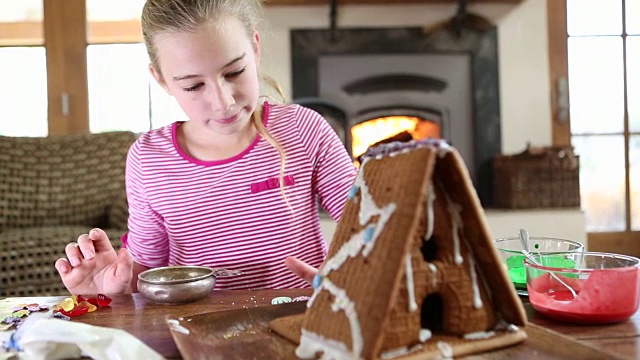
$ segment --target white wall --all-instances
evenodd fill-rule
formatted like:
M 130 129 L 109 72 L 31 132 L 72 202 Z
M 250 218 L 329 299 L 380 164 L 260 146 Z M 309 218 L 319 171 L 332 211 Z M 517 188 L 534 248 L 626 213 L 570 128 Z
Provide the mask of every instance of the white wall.
M 519 4 L 476 4 L 469 7 L 469 11 L 485 17 L 498 25 L 502 131 L 502 153 L 514 153 L 523 150 L 527 142 L 542 146 L 551 144 L 551 131 L 547 34 L 546 0 L 526 0 Z M 287 98 L 291 98 L 291 70 L 289 32 L 293 28 L 329 28 L 329 5 L 317 6 L 266 6 L 264 10 L 267 23 L 266 31 L 262 32 L 263 66 L 265 72 L 275 78 L 282 87 Z M 338 8 L 338 27 L 399 27 L 432 25 L 451 18 L 455 13 L 457 6 L 453 3 L 426 5 L 343 5 Z
M 530 236 L 553 237 L 577 241 L 585 245 L 585 250 L 588 250 L 586 231 L 586 220 L 581 210 L 577 209 L 542 209 L 520 210 L 516 211 L 512 210 L 505 210 L 489 209 L 485 211 L 485 218 L 492 237 L 496 239 L 498 238 L 513 237 L 517 236 L 519 228 L 525 228 L 530 234 Z M 332 239 L 337 225 L 332 219 L 327 216 L 321 216 L 321 229 L 325 238 L 329 243 Z

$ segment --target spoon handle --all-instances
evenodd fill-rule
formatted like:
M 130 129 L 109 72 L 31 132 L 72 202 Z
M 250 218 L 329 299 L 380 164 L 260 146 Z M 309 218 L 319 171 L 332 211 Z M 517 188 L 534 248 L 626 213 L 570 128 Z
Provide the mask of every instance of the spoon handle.
M 523 249 L 527 251 L 528 253 L 529 249 L 529 245 L 528 247 L 529 240 L 529 236 L 528 232 L 524 229 L 520 229 L 519 232 L 519 238 L 522 244 Z
M 214 269 L 214 276 L 219 277 L 226 277 L 242 275 L 245 274 L 241 271 L 236 270 L 220 269 Z
M 551 272 L 549 272 L 550 275 L 569 290 L 571 293 L 574 299 L 578 296 L 574 289 L 558 277 L 555 273 Z M 535 264 L 540 266 L 544 266 L 534 258 L 528 251 L 524 250 L 522 250 L 522 252 L 527 258 L 528 259 Z

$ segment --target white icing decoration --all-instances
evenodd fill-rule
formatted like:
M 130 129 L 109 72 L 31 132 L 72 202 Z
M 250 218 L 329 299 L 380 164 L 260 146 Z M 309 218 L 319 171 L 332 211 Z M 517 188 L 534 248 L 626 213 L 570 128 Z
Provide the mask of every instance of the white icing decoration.
M 475 261 L 473 256 L 470 251 L 468 256 L 470 275 L 472 283 L 473 297 L 473 302 L 474 308 L 478 309 L 482 308 L 483 304 L 480 294 L 478 283 L 477 274 L 475 268 Z
M 368 159 L 364 159 L 362 166 L 362 169 L 359 173 L 355 181 L 359 186 L 361 190 L 361 199 L 359 215 L 359 219 L 360 225 L 364 226 L 369 222 L 371 218 L 377 215 L 379 216 L 372 239 L 365 244 L 363 255 L 366 256 L 371 252 L 375 244 L 377 238 L 383 229 L 386 223 L 396 208 L 396 204 L 392 203 L 388 204 L 382 208 L 378 207 L 370 193 L 367 185 L 364 179 L 364 166 L 368 163 Z
M 519 327 L 513 324 L 507 323 L 501 316 L 498 321 L 498 322 L 494 328 L 494 330 L 499 331 L 515 332 L 519 330 Z
M 487 331 L 489 332 L 481 331 L 477 331 L 479 332 L 474 332 L 463 335 L 463 339 L 474 340 L 485 339 L 493 337 L 496 333 L 493 331 Z
M 435 192 L 431 183 L 428 188 L 428 192 L 426 200 L 427 204 L 427 229 L 426 233 L 424 237 L 424 241 L 428 240 L 432 237 L 434 229 L 434 202 L 436 198 Z
M 413 273 L 411 258 L 411 253 L 409 252 L 405 258 L 405 278 L 406 276 L 408 294 L 409 310 L 411 312 L 415 312 L 418 308 L 415 297 L 415 293 Z
M 431 330 L 427 329 L 421 329 L 419 332 L 419 338 L 420 342 L 424 342 L 428 340 L 432 337 L 432 333 Z
M 444 191 L 443 193 L 447 202 L 447 208 L 450 215 L 450 219 L 452 224 L 452 233 L 454 245 L 454 262 L 458 265 L 462 264 L 464 260 L 460 253 L 460 242 L 459 231 L 463 226 L 463 222 L 461 217 L 460 212 L 463 208 L 458 204 L 454 203 Z
M 438 341 L 436 345 L 445 359 L 451 359 L 453 356 L 453 350 L 451 346 L 447 343 L 442 341 Z
M 435 142 L 431 143 L 421 143 L 418 141 L 412 140 L 394 151 L 390 151 L 385 153 L 380 153 L 373 155 L 369 155 L 365 154 L 364 159 L 374 158 L 378 160 L 383 158 L 386 156 L 393 157 L 402 154 L 408 153 L 416 149 L 423 148 L 432 148 L 436 149 L 437 156 L 441 158 L 445 157 L 448 153 L 452 152 L 453 148 L 449 144 L 444 141 L 438 141 L 437 144 Z M 383 146 L 389 146 L 388 145 L 380 145 Z
M 427 263 L 428 268 L 430 269 L 433 275 L 432 278 L 432 286 L 435 288 L 437 285 L 438 280 L 436 275 L 437 271 L 437 267 L 432 263 Z
M 364 178 L 364 168 L 371 158 L 365 158 L 357 175 L 354 185 L 360 189 L 360 198 L 359 221 L 362 226 L 366 225 L 374 216 L 379 216 L 370 240 L 364 242 L 367 226 L 352 236 L 339 250 L 333 257 L 327 260 L 319 273 L 322 280 L 307 303 L 307 307 L 311 307 L 320 292 L 325 289 L 336 297 L 330 308 L 335 312 L 343 310 L 349 320 L 351 329 L 352 347 L 349 358 L 359 359 L 363 345 L 362 335 L 354 303 L 349 298 L 344 290 L 334 285 L 326 276 L 332 271 L 339 269 L 348 258 L 357 256 L 360 252 L 366 257 L 372 250 L 379 235 L 396 208 L 395 202 L 388 204 L 382 208 L 378 207 L 370 193 Z M 325 340 L 322 336 L 303 329 L 307 336 L 301 336 L 299 348 L 301 355 L 323 350 L 328 346 L 334 349 L 346 349 L 346 345 L 342 344 L 335 340 Z
M 169 319 L 171 320 L 167 320 L 167 322 L 171 328 L 175 331 L 188 335 L 190 333 L 189 329 L 186 328 L 181 325 L 179 321 L 174 319 Z
M 440 144 L 440 146 L 437 151 L 438 156 L 441 158 L 445 157 L 448 153 L 452 151 L 452 148 L 446 143 L 444 142 Z
M 302 329 L 301 332 L 301 340 L 300 344 L 295 351 L 296 356 L 302 359 L 316 359 L 316 354 L 319 350 L 323 352 L 320 359 L 353 359 L 352 355 L 343 343 L 332 339 L 327 339 L 315 333 Z M 316 347 L 315 344 L 320 344 L 321 348 Z
M 355 309 L 355 304 L 348 296 L 344 290 L 334 285 L 329 279 L 325 278 L 323 281 L 323 287 L 329 291 L 335 298 L 331 306 L 333 312 L 344 311 L 349 321 L 352 339 L 352 349 L 349 358 L 358 359 L 362 350 L 363 344 L 361 329 Z M 327 347 L 335 347 L 335 345 L 318 337 L 310 341 L 301 337 L 300 345 L 302 348 L 301 352 L 312 351 L 314 352 L 321 351 Z M 346 351 L 346 345 L 333 340 L 330 341 L 341 344 L 340 349 L 344 348 Z M 308 335 L 314 333 L 307 331 Z

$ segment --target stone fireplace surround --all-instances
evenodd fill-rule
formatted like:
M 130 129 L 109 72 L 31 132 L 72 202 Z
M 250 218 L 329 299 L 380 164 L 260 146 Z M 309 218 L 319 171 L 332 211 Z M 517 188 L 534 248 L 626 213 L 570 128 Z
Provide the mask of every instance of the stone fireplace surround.
M 320 63 L 330 57 L 357 55 L 366 55 L 365 61 L 386 56 L 444 55 L 469 59 L 469 98 L 471 119 L 451 118 L 451 132 L 443 134 L 446 139 L 459 149 L 470 171 L 479 196 L 484 206 L 491 206 L 491 159 L 501 152 L 500 104 L 498 65 L 497 30 L 494 26 L 482 29 L 465 28 L 459 33 L 447 28 L 427 33 L 421 27 L 391 28 L 343 28 L 332 30 L 292 29 L 290 33 L 292 70 L 293 100 L 301 103 L 335 119 L 342 109 L 331 106 L 332 102 L 320 96 Z M 347 114 L 343 120 L 344 133 L 349 134 L 350 127 L 354 125 Z M 390 73 L 399 73 L 398 69 L 393 69 Z
M 541 146 L 551 144 L 550 108 L 548 78 L 547 13 L 546 0 L 525 0 L 518 5 L 498 3 L 470 4 L 470 10 L 487 18 L 498 27 L 500 79 L 500 106 L 502 141 L 501 147 L 504 153 L 514 153 L 522 151 L 527 142 Z M 291 66 L 282 66 L 292 61 L 291 44 L 291 31 L 299 29 L 327 29 L 329 25 L 328 18 L 328 5 L 311 6 L 265 7 L 265 12 L 270 23 L 270 33 L 263 37 L 265 48 L 270 49 L 264 69 L 279 82 L 288 100 L 293 98 Z M 541 209 L 519 210 L 485 208 L 485 212 L 493 237 L 515 236 L 519 228 L 524 227 L 532 234 L 543 236 L 553 236 L 576 240 L 586 244 L 585 219 L 580 209 Z M 448 19 L 456 10 L 453 4 L 424 4 L 398 6 L 367 6 L 353 5 L 340 7 L 339 24 L 342 28 L 361 28 L 384 27 L 388 28 L 419 27 Z M 321 216 L 321 225 L 323 233 L 328 241 L 332 238 L 336 224 L 328 215 Z

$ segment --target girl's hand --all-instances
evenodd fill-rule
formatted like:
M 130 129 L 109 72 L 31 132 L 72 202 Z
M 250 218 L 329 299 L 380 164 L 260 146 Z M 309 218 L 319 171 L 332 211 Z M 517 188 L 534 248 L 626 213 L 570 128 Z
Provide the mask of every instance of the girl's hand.
M 133 261 L 125 248 L 121 249 L 118 254 L 111 244 L 106 233 L 100 229 L 93 229 L 87 234 L 81 235 L 75 243 L 68 244 L 65 249 L 67 258 L 61 258 L 56 261 L 55 266 L 66 288 L 73 294 L 109 294 L 124 293 L 130 291 L 130 286 L 133 274 Z
M 304 279 L 307 283 L 312 284 L 314 276 L 318 273 L 318 269 L 317 269 L 298 259 L 294 257 L 287 257 L 285 260 L 285 264 L 287 268 L 300 278 Z

